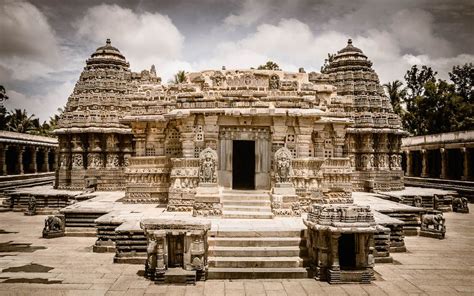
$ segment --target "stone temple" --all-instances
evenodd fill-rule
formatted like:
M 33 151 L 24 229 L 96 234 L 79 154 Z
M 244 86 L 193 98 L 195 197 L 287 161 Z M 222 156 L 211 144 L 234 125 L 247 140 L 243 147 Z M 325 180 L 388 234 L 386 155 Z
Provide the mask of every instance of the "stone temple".
M 366 55 L 349 40 L 347 45 L 327 60 L 320 73 L 306 73 L 302 67 L 298 72 L 247 69 L 241 70 L 209 70 L 187 74 L 181 83 L 163 85 L 154 68 L 137 73 L 132 72 L 124 55 L 107 40 L 106 45 L 98 48 L 88 60 L 62 115 L 56 132 L 59 142 L 59 158 L 55 184 L 59 190 L 96 189 L 100 191 L 126 191 L 120 202 L 138 208 L 145 204 L 155 204 L 176 216 L 155 216 L 140 220 L 141 230 L 124 230 L 124 226 L 117 227 L 116 221 L 125 221 L 112 216 L 93 220 L 107 212 L 87 216 L 86 212 L 64 209 L 66 227 L 73 226 L 87 218 L 97 225 L 97 250 L 109 248 L 112 240 L 117 252 L 114 262 L 141 262 L 135 251 L 125 254 L 122 250 L 141 250 L 138 241 L 122 237 L 137 237 L 134 231 L 140 231 L 147 241 L 146 276 L 160 282 L 170 267 L 182 267 L 188 271 L 193 270 L 198 278 L 228 278 L 234 271 L 233 267 L 300 267 L 308 261 L 315 278 L 332 282 L 370 282 L 373 278 L 374 251 L 388 258 L 387 245 L 404 250 L 401 222 L 392 222 L 387 228 L 377 224 L 369 205 L 354 205 L 353 191 L 391 191 L 404 189 L 401 162 L 401 138 L 405 133 Z M 227 219 L 271 219 L 280 216 L 302 217 L 307 229 L 302 232 L 307 242 L 306 259 L 271 259 L 252 265 L 257 256 L 241 264 L 218 248 L 208 252 L 210 238 L 213 245 L 220 239 L 211 226 Z M 292 232 L 282 229 L 277 236 L 296 235 L 299 245 L 301 227 Z M 298 277 L 297 270 L 278 269 Z M 109 238 L 110 229 L 123 232 Z M 64 218 L 52 219 L 46 225 L 52 225 Z M 239 238 L 251 244 L 254 238 Z M 252 247 L 233 254 L 252 251 Z M 208 266 L 215 268 L 208 275 Z M 194 219 L 182 219 L 184 214 Z M 272 251 L 264 249 L 262 255 Z
M 163 85 L 154 68 L 137 73 L 131 72 L 125 56 L 107 40 L 106 45 L 98 48 L 90 57 L 68 101 L 57 130 L 60 156 L 57 186 L 61 189 L 83 189 L 87 182 L 95 184 L 98 190 L 126 190 L 126 201 L 134 203 L 158 202 L 167 205 L 168 211 L 192 211 L 205 215 L 222 215 L 222 193 L 229 189 L 265 191 L 272 193 L 272 212 L 276 215 L 297 215 L 306 210 L 312 200 L 324 200 L 337 203 L 350 201 L 352 191 L 393 190 L 403 189 L 403 173 L 401 167 L 401 125 L 366 55 L 349 40 L 347 46 L 330 57 L 320 73 L 300 71 L 295 73 L 276 70 L 211 70 L 187 74 L 185 83 Z

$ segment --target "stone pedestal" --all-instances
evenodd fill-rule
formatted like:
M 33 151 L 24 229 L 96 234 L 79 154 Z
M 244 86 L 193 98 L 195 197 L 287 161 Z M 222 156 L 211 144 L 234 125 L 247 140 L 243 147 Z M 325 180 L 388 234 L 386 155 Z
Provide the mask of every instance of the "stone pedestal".
M 220 194 L 219 189 L 216 183 L 201 183 L 196 189 L 195 199 L 193 209 L 193 216 L 217 216 L 222 214 L 222 208 L 220 198 Z
M 300 203 L 295 189 L 291 183 L 276 183 L 272 190 L 271 198 L 272 202 L 272 211 L 275 215 L 288 216 L 297 216 L 301 215 Z

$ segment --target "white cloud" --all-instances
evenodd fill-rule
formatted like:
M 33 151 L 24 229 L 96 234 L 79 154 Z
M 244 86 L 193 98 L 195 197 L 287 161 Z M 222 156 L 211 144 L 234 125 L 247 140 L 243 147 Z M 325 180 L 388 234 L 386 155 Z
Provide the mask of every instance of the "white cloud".
M 242 5 L 241 9 L 238 13 L 229 15 L 224 19 L 224 23 L 229 26 L 234 27 L 241 26 L 245 26 L 247 27 L 255 23 L 261 19 L 268 12 L 271 1 L 269 0 L 262 0 L 258 1 L 250 0 L 245 0 Z
M 1 38 L 0 47 L 0 66 L 7 68 L 12 70 L 13 79 L 26 79 L 38 76 L 45 76 L 50 71 L 61 64 L 60 57 L 60 49 L 58 41 L 54 31 L 49 24 L 47 19 L 43 13 L 30 3 L 22 1 L 12 1 L 8 0 L 0 2 L 0 34 Z
M 127 59 L 130 63 L 132 70 L 136 71 L 140 71 L 144 69 L 149 69 L 152 64 L 156 65 L 158 74 L 168 78 L 179 69 L 190 69 L 189 65 L 181 60 L 184 41 L 184 37 L 168 17 L 158 13 L 150 13 L 146 12 L 140 13 L 115 5 L 107 5 L 103 4 L 88 9 L 84 17 L 79 20 L 75 25 L 77 29 L 77 35 L 80 39 L 90 43 L 95 43 L 97 47 L 102 46 L 107 38 L 112 39 L 112 45 L 117 47 Z

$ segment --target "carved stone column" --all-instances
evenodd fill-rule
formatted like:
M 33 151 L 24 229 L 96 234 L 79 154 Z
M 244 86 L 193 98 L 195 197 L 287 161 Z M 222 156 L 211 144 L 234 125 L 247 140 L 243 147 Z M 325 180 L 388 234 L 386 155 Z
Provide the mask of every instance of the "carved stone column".
M 204 137 L 206 142 L 212 149 L 217 150 L 218 135 L 219 133 L 218 116 L 216 115 L 208 115 L 204 117 L 205 125 L 205 135 Z
M 440 149 L 441 159 L 441 173 L 440 177 L 441 179 L 445 179 L 448 177 L 447 174 L 447 152 L 444 147 Z
M 422 168 L 421 177 L 429 177 L 429 169 L 428 164 L 429 166 L 428 157 L 428 152 L 424 149 L 421 150 L 422 160 Z
M 8 149 L 8 145 L 4 145 L 3 143 L 1 148 L 0 155 L 0 163 L 2 171 L 2 175 L 7 175 L 7 169 L 8 169 L 6 160 L 6 156 Z
M 311 125 L 311 121 L 308 119 L 300 119 L 299 121 L 299 125 L 296 129 L 297 139 L 297 146 L 296 144 L 297 154 L 298 158 L 306 158 L 310 156 L 309 152 L 312 147 L 310 147 L 312 144 L 312 140 L 311 138 L 313 129 Z
M 18 151 L 17 168 L 17 172 L 19 172 L 19 174 L 24 174 L 23 158 L 23 154 L 25 151 L 25 147 L 23 146 L 18 146 Z
M 339 252 L 338 254 L 339 248 L 339 237 L 342 235 L 339 233 L 331 233 L 331 238 L 330 236 L 331 242 L 332 261 L 331 270 L 340 270 L 339 257 Z
M 181 135 L 182 141 L 182 150 L 183 158 L 194 158 L 194 150 L 195 146 L 194 139 L 194 135 L 193 129 L 194 121 L 192 117 L 189 117 L 182 121 L 182 125 L 179 127 Z
M 43 160 L 42 165 L 41 163 L 40 171 L 43 172 L 48 172 L 49 170 L 49 157 L 48 151 L 50 150 L 46 148 L 42 148 Z
M 470 159 L 470 155 L 469 150 L 465 147 L 461 148 L 461 150 L 463 156 L 463 173 L 462 180 L 470 180 Z
M 39 148 L 33 147 L 29 150 L 31 150 L 31 159 L 30 168 L 32 172 L 33 173 L 37 173 L 37 155 L 38 149 Z
M 412 151 L 407 150 L 406 152 L 405 150 L 407 162 L 406 175 L 410 177 L 413 176 L 413 158 L 411 152 Z

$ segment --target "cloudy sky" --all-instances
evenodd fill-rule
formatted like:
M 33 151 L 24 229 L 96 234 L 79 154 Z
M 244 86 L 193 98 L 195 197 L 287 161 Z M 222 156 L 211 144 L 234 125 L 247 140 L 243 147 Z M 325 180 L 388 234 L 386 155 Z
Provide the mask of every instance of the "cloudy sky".
M 106 38 L 111 38 L 113 45 L 119 48 L 129 61 L 133 71 L 148 69 L 155 63 L 158 74 L 166 81 L 178 70 L 194 71 L 221 67 L 225 65 L 227 69 L 255 67 L 269 60 L 277 62 L 283 70 L 294 71 L 303 66 L 308 71 L 318 71 L 329 53 L 333 53 L 345 46 L 348 38 L 353 38 L 355 46 L 361 48 L 373 62 L 382 82 L 402 79 L 405 72 L 412 64 L 427 64 L 436 69 L 442 78 L 448 78 L 447 72 L 455 65 L 474 61 L 474 1 L 468 0 L 410 0 L 406 1 L 376 0 L 286 0 L 237 0 L 229 1 L 209 0 L 123 1 L 0 0 L 0 85 L 4 85 L 10 98 L 6 104 L 7 108 L 23 108 L 45 120 L 60 107 L 64 106 L 87 59 L 96 48 L 105 44 Z

